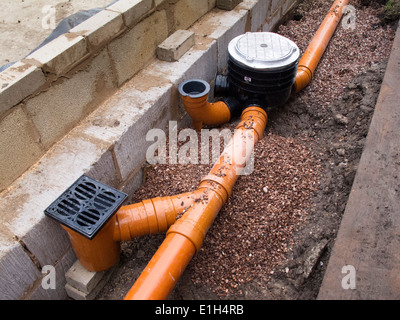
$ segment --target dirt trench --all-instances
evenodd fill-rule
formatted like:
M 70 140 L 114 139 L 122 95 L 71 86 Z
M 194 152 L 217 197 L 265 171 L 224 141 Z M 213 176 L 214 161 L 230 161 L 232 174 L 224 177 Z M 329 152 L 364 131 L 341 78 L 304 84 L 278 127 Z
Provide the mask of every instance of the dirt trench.
M 392 22 L 388 24 L 381 19 L 382 4 L 375 2 L 350 1 L 356 10 L 356 29 L 339 26 L 316 72 L 312 83 L 302 93 L 292 96 L 286 105 L 268 112 L 269 120 L 264 137 L 255 147 L 254 171 L 251 175 L 240 177 L 230 198 L 219 214 L 207 235 L 201 250 L 192 260 L 168 299 L 243 299 L 312 300 L 317 296 L 341 220 L 361 155 L 386 67 L 397 24 Z M 122 244 L 122 253 L 118 267 L 97 298 L 110 300 L 123 298 L 162 242 L 166 234 L 139 238 Z M 148 169 L 145 182 L 134 196 L 134 201 L 157 196 L 171 195 L 196 189 L 201 177 L 208 173 L 210 165 L 154 165 Z M 277 32 L 292 39 L 304 50 L 331 5 L 325 1 L 302 1 L 290 21 L 278 28 Z M 234 129 L 237 119 L 223 127 Z

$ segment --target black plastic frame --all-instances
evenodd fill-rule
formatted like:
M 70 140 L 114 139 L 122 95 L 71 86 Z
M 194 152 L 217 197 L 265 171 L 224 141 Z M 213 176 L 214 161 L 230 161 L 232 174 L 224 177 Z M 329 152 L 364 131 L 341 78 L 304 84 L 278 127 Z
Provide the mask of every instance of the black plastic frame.
M 65 191 L 44 211 L 45 215 L 55 220 L 65 226 L 75 231 L 89 239 L 93 239 L 96 235 L 109 220 L 118 210 L 128 195 L 109 186 L 91 178 L 85 175 L 83 175 L 76 181 Z

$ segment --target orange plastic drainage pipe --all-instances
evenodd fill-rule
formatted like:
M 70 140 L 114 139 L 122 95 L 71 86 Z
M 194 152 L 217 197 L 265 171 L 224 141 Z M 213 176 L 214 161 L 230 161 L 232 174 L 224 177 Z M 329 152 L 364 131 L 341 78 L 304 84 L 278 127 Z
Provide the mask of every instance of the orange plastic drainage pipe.
M 329 12 L 323 21 L 306 50 L 300 59 L 294 87 L 296 93 L 305 88 L 311 81 L 315 70 L 331 38 L 334 33 L 339 22 L 343 14 L 343 9 L 349 2 L 349 0 L 336 0 L 332 6 Z
M 166 299 L 194 255 L 201 247 L 206 234 L 218 213 L 232 192 L 232 188 L 250 156 L 256 142 L 261 139 L 267 123 L 267 113 L 261 108 L 252 106 L 245 109 L 242 114 L 241 121 L 237 127 L 230 143 L 225 149 L 223 153 L 208 175 L 202 179 L 198 189 L 204 193 L 200 201 L 195 202 L 189 210 L 168 229 L 166 238 L 126 296 L 124 300 L 149 300 Z M 248 147 L 251 140 L 252 146 Z

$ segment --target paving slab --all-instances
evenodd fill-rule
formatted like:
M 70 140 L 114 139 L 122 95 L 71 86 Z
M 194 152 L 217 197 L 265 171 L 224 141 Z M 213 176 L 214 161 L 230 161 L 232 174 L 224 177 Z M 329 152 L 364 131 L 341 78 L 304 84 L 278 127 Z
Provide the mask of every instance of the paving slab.
M 396 35 L 376 106 L 363 152 L 341 224 L 331 255 L 318 297 L 321 300 L 331 299 L 338 300 L 377 300 L 400 299 L 400 144 L 400 27 Z

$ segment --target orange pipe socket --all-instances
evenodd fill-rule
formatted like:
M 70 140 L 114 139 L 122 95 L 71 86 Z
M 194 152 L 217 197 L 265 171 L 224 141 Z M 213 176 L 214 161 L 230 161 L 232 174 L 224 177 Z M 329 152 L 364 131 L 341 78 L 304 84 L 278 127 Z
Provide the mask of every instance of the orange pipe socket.
M 349 2 L 349 0 L 336 0 L 332 6 L 306 50 L 300 59 L 294 87 L 296 93 L 305 88 L 311 81 L 315 70 L 326 49 L 331 38 L 334 33 L 339 22 L 343 14 L 343 9 Z
M 170 197 L 159 197 L 147 200 L 134 204 L 121 207 L 116 214 L 116 224 L 113 237 L 115 241 L 127 241 L 137 237 L 166 231 L 171 225 L 175 223 L 177 216 L 192 206 L 194 202 L 201 198 L 202 193 L 199 189 L 195 191 L 186 193 Z
M 205 80 L 193 79 L 181 83 L 178 89 L 186 111 L 192 119 L 194 128 L 198 131 L 200 131 L 203 125 L 218 125 L 229 122 L 231 115 L 228 105 L 224 102 L 220 101 L 213 103 L 208 102 L 208 97 L 210 89 L 210 86 Z
M 190 209 L 168 229 L 166 238 L 126 296 L 124 300 L 149 300 L 166 299 L 192 258 L 201 247 L 204 239 L 216 216 L 231 194 L 233 186 L 250 156 L 256 142 L 262 137 L 267 121 L 267 113 L 259 107 L 249 107 L 243 111 L 241 121 L 237 127 L 230 143 L 225 149 L 223 153 L 208 175 L 202 179 L 198 189 L 204 193 L 200 201 L 196 201 Z M 252 148 L 248 148 L 249 136 L 253 144 Z
M 122 206 L 92 240 L 83 236 L 67 227 L 62 226 L 68 233 L 71 243 L 78 258 L 83 267 L 90 271 L 97 272 L 107 270 L 113 266 L 118 261 L 120 254 L 120 241 L 126 241 L 144 235 L 157 233 L 166 231 L 175 222 L 178 215 L 183 213 L 202 197 L 202 191 L 198 190 L 169 197 L 159 197 L 143 201 L 132 205 Z

